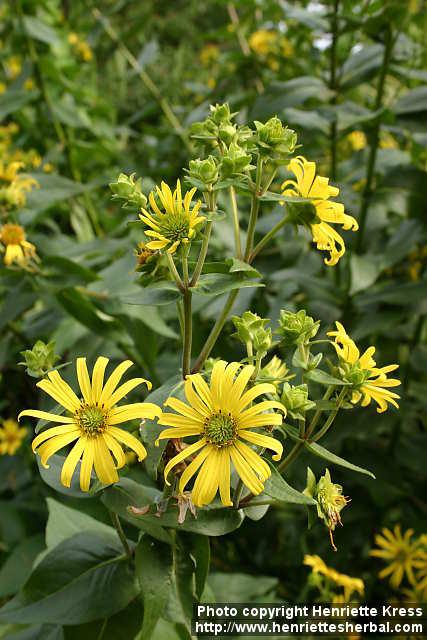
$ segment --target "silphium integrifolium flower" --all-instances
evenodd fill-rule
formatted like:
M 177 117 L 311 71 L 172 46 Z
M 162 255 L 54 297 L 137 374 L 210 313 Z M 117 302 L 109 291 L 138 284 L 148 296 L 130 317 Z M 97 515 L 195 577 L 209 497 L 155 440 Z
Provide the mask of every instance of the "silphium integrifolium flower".
M 28 429 L 24 427 L 20 427 L 16 421 L 12 419 L 5 419 L 0 426 L 0 455 L 6 455 L 13 456 L 20 447 L 24 440 L 28 432 Z
M 315 321 L 312 317 L 308 316 L 305 310 L 301 310 L 297 312 L 293 312 L 285 310 L 281 310 L 279 320 L 279 327 L 277 331 L 281 338 L 285 346 L 294 346 L 306 344 L 317 334 L 320 325 L 320 321 Z
M 345 381 L 351 384 L 352 394 L 351 401 L 354 405 L 360 401 L 362 407 L 368 406 L 373 399 L 378 404 L 377 412 L 381 413 L 387 410 L 389 403 L 398 408 L 397 400 L 400 396 L 389 389 L 401 385 L 400 379 L 387 378 L 387 374 L 397 369 L 399 365 L 394 364 L 378 368 L 374 359 L 375 347 L 370 346 L 362 355 L 354 342 L 348 335 L 340 322 L 336 322 L 336 330 L 326 334 L 335 338 L 333 344 L 340 360 L 340 371 Z
M 89 490 L 92 468 L 102 483 L 109 484 L 117 482 L 119 478 L 117 471 L 126 464 L 126 457 L 121 444 L 136 452 L 140 461 L 146 457 L 146 451 L 139 439 L 117 426 L 131 420 L 144 418 L 153 419 L 161 414 L 161 409 L 152 403 L 140 402 L 118 406 L 118 402 L 139 385 L 145 384 L 151 389 L 151 383 L 143 378 L 134 378 L 118 386 L 124 374 L 133 363 L 128 360 L 118 364 L 104 384 L 104 375 L 109 359 L 101 356 L 96 361 L 90 378 L 85 358 L 78 358 L 76 362 L 77 377 L 80 389 L 78 396 L 56 371 L 49 372 L 46 378 L 36 384 L 68 411 L 65 416 L 32 409 L 22 411 L 18 418 L 29 416 L 57 423 L 60 425 L 44 430 L 33 439 L 32 448 L 40 457 L 42 465 L 47 468 L 49 459 L 53 454 L 74 442 L 62 466 L 61 481 L 64 486 L 70 487 L 72 478 L 78 463 L 81 459 L 80 478 L 80 489 L 85 492 Z
M 281 398 L 281 402 L 285 407 L 288 414 L 295 419 L 305 419 L 305 412 L 315 408 L 316 404 L 308 398 L 308 388 L 306 384 L 294 386 L 284 382 Z
M 413 529 L 407 529 L 402 536 L 401 525 L 396 525 L 393 531 L 384 527 L 380 534 L 375 535 L 375 542 L 378 548 L 371 551 L 370 555 L 382 559 L 388 566 L 379 573 L 379 578 L 384 578 L 389 577 L 390 585 L 396 589 L 399 587 L 405 574 L 409 582 L 413 586 L 417 584 L 417 579 L 414 572 L 418 569 L 427 568 L 427 551 L 425 541 L 421 535 L 419 538 L 413 538 L 414 533 Z
M 311 223 L 305 216 L 300 222 L 309 228 L 312 234 L 313 240 L 319 250 L 329 252 L 329 258 L 325 258 L 324 263 L 330 266 L 335 265 L 345 253 L 345 245 L 343 240 L 331 224 L 341 224 L 344 230 L 357 231 L 358 227 L 357 221 L 351 216 L 345 213 L 343 204 L 331 201 L 330 198 L 339 195 L 339 188 L 329 185 L 329 179 L 316 174 L 316 163 L 307 161 L 303 156 L 298 156 L 290 161 L 287 168 L 295 175 L 295 180 L 286 180 L 282 185 L 282 193 L 289 196 L 307 198 L 312 200 L 316 216 Z M 306 208 L 302 207 L 302 212 L 306 212 Z M 297 209 L 293 208 L 294 214 Z
M 324 475 L 320 477 L 319 481 L 317 482 L 314 474 L 308 466 L 307 471 L 307 485 L 303 493 L 316 500 L 318 517 L 323 520 L 329 531 L 332 546 L 336 552 L 336 549 L 333 538 L 333 532 L 337 524 L 342 525 L 340 513 L 350 500 L 346 497 L 342 495 L 342 486 L 332 482 L 329 470 L 326 469 Z
M 3 203 L 6 207 L 15 208 L 24 206 L 26 202 L 26 194 L 39 185 L 35 179 L 29 176 L 21 175 L 20 170 L 24 167 L 24 163 L 20 161 L 14 161 L 7 163 L 0 161 L 0 203 Z
M 323 560 L 317 555 L 304 555 L 304 564 L 312 568 L 312 576 L 323 576 L 338 586 L 343 587 L 344 591 L 343 596 L 343 602 L 350 602 L 352 596 L 355 592 L 362 596 L 364 595 L 364 590 L 365 588 L 363 580 L 339 573 L 337 570 L 327 566 Z
M 144 208 L 139 216 L 141 220 L 148 228 L 144 234 L 154 239 L 147 243 L 147 248 L 154 250 L 165 250 L 169 253 L 174 253 L 179 246 L 188 244 L 194 236 L 198 226 L 204 222 L 206 218 L 198 214 L 202 203 L 199 199 L 192 208 L 192 200 L 197 188 L 187 191 L 183 198 L 181 192 L 181 182 L 177 180 L 176 188 L 173 192 L 165 182 L 161 182 L 161 188 L 156 187 L 156 191 L 149 194 L 150 212 Z M 159 203 L 155 201 L 157 196 Z
M 17 224 L 7 223 L 0 227 L 0 251 L 4 251 L 4 256 L 3 260 L 5 265 L 9 266 L 15 263 L 21 267 L 25 267 L 32 261 L 37 261 L 38 259 L 35 246 L 26 240 L 26 234 L 24 228 Z
M 223 506 L 231 506 L 230 489 L 231 463 L 247 488 L 255 495 L 262 492 L 264 483 L 271 474 L 270 467 L 250 445 L 255 445 L 275 451 L 273 459 L 278 460 L 282 454 L 282 444 L 273 437 L 259 433 L 253 430 L 262 427 L 270 427 L 282 424 L 282 415 L 271 410 L 277 409 L 285 413 L 283 406 L 275 400 L 265 400 L 253 405 L 256 399 L 266 394 L 275 393 L 274 385 L 265 383 L 246 388 L 256 369 L 250 365 L 243 366 L 236 362 L 229 364 L 221 360 L 213 365 L 209 385 L 199 373 L 187 376 L 184 388 L 187 403 L 171 396 L 164 404 L 177 413 L 163 412 L 158 423 L 169 427 L 160 433 L 158 440 L 192 437 L 198 438 L 167 463 L 164 472 L 166 481 L 171 470 L 186 459 L 196 454 L 180 476 L 179 493 L 183 493 L 189 481 L 198 472 L 191 495 L 192 501 L 198 507 L 211 503 L 219 489 Z

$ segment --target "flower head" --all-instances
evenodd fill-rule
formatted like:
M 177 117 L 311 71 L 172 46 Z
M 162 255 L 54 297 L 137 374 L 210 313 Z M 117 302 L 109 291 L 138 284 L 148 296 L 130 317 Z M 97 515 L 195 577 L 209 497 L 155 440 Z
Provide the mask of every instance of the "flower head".
M 364 584 L 363 580 L 339 573 L 339 572 L 332 568 L 327 566 L 323 560 L 317 555 L 304 555 L 304 564 L 310 567 L 313 575 L 321 575 L 336 585 L 343 587 L 344 591 L 343 597 L 345 602 L 349 602 L 353 593 L 357 593 L 363 596 L 364 594 Z
M 139 418 L 153 419 L 161 414 L 160 408 L 151 403 L 135 403 L 117 406 L 118 402 L 140 384 L 145 383 L 151 389 L 151 383 L 142 378 L 134 378 L 118 386 L 123 375 L 133 363 L 128 360 L 118 365 L 104 384 L 104 373 L 109 360 L 98 356 L 90 379 L 85 358 L 78 358 L 76 362 L 77 376 L 81 393 L 80 398 L 63 379 L 57 371 L 50 371 L 45 379 L 36 384 L 67 410 L 68 415 L 57 415 L 43 411 L 29 409 L 21 412 L 18 419 L 24 416 L 31 416 L 60 424 L 38 434 L 32 444 L 33 451 L 39 454 L 44 467 L 48 468 L 47 462 L 52 455 L 69 444 L 75 443 L 65 459 L 61 474 L 61 481 L 64 486 L 69 487 L 78 462 L 81 458 L 80 481 L 81 491 L 89 491 L 92 467 L 102 483 L 109 484 L 119 481 L 117 470 L 125 465 L 126 459 L 121 444 L 135 451 L 140 461 L 146 457 L 146 450 L 139 440 L 128 432 L 115 425 Z
M 277 387 L 280 383 L 287 379 L 294 377 L 291 375 L 289 375 L 289 370 L 284 362 L 277 356 L 273 356 L 269 362 L 261 369 L 259 378 L 263 379 L 267 379 L 271 382 Z
M 145 245 L 150 249 L 167 249 L 167 253 L 174 253 L 180 244 L 187 244 L 194 236 L 197 226 L 204 222 L 205 217 L 198 215 L 201 205 L 200 199 L 192 209 L 190 204 L 197 188 L 193 188 L 182 197 L 180 181 L 178 180 L 174 193 L 165 182 L 161 182 L 161 188 L 156 187 L 156 193 L 160 203 L 160 208 L 156 201 L 155 192 L 150 192 L 149 199 L 151 213 L 143 208 L 139 217 L 150 229 L 144 232 L 147 236 L 155 238 Z
M 30 260 L 37 259 L 36 248 L 34 245 L 26 240 L 26 235 L 24 229 L 19 225 L 7 223 L 0 227 L 0 240 L 4 253 L 4 264 L 9 267 L 13 262 L 21 266 L 26 266 Z
M 356 404 L 362 399 L 361 406 L 366 407 L 373 399 L 378 405 L 377 412 L 382 413 L 388 408 L 388 404 L 399 407 L 396 401 L 400 396 L 388 388 L 401 385 L 399 379 L 387 378 L 387 373 L 398 369 L 398 364 L 392 364 L 378 369 L 374 359 L 375 347 L 371 346 L 361 355 L 354 341 L 349 337 L 341 323 L 336 322 L 336 331 L 330 331 L 327 335 L 336 337 L 333 344 L 341 362 L 341 367 L 344 379 L 352 384 L 352 403 Z
M 345 213 L 343 204 L 331 201 L 330 198 L 339 195 L 339 188 L 329 185 L 329 178 L 316 175 L 316 163 L 307 161 L 303 156 L 298 156 L 290 161 L 287 168 L 294 173 L 296 180 L 287 180 L 282 184 L 283 194 L 297 197 L 310 198 L 316 214 L 311 221 L 305 221 L 311 231 L 313 239 L 318 249 L 329 252 L 329 258 L 325 258 L 325 264 L 331 266 L 336 264 L 345 252 L 344 240 L 330 224 L 341 224 L 344 230 L 357 231 L 358 227 L 357 221 L 351 216 Z
M 261 56 L 265 56 L 274 51 L 278 36 L 277 37 L 277 32 L 269 30 L 264 29 L 260 29 L 252 33 L 249 38 L 249 45 L 251 49 Z
M 6 419 L 0 427 L 0 455 L 14 455 L 21 445 L 28 431 L 25 427 L 21 429 L 15 419 Z
M 365 133 L 362 131 L 355 130 L 348 134 L 347 139 L 351 146 L 354 151 L 358 151 L 364 149 L 367 145 L 367 141 Z
M 6 164 L 0 160 L 0 201 L 12 207 L 21 207 L 25 205 L 26 199 L 26 193 L 32 190 L 32 188 L 38 186 L 38 182 L 33 178 L 19 174 L 20 169 L 25 165 L 20 161 L 14 161 Z
M 172 396 L 164 404 L 178 413 L 163 413 L 158 423 L 170 427 L 161 432 L 159 439 L 198 436 L 198 440 L 186 448 L 168 462 L 164 472 L 166 480 L 171 469 L 193 454 L 198 453 L 182 474 L 179 483 L 179 493 L 183 493 L 187 484 L 194 475 L 200 469 L 192 491 L 192 501 L 197 506 L 208 504 L 215 498 L 218 488 L 223 505 L 231 507 L 230 490 L 230 468 L 232 462 L 239 476 L 250 491 L 257 496 L 263 489 L 264 483 L 271 473 L 269 465 L 246 443 L 258 445 L 275 451 L 274 459 L 279 460 L 282 454 L 282 444 L 273 437 L 255 432 L 251 429 L 282 424 L 281 414 L 266 411 L 278 409 L 284 412 L 283 406 L 276 401 L 266 400 L 252 406 L 253 401 L 261 395 L 275 392 L 274 385 L 266 383 L 253 385 L 249 390 L 245 390 L 254 371 L 254 366 L 245 365 L 239 373 L 241 363 L 219 361 L 213 365 L 209 386 L 200 374 L 187 376 L 184 389 L 188 404 Z
M 375 535 L 375 542 L 378 548 L 371 551 L 370 556 L 379 557 L 389 565 L 379 573 L 379 578 L 384 578 L 389 577 L 391 586 L 397 589 L 400 585 L 404 576 L 406 576 L 411 585 L 416 585 L 417 581 L 414 574 L 414 570 L 419 568 L 426 567 L 427 559 L 427 552 L 423 540 L 423 536 L 414 540 L 413 537 L 414 531 L 410 528 L 402 535 L 401 529 L 400 525 L 396 525 L 393 532 L 387 528 L 383 528 L 380 534 Z

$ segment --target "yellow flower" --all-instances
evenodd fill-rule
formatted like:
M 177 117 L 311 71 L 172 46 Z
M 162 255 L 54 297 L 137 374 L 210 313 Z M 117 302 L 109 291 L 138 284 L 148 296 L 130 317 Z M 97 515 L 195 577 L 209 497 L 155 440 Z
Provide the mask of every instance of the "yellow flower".
M 259 55 L 264 56 L 268 55 L 272 51 L 277 40 L 277 36 L 276 32 L 262 29 L 256 31 L 251 34 L 248 41 L 250 48 L 254 51 Z
M 116 426 L 129 420 L 145 418 L 152 419 L 162 414 L 160 408 L 151 403 L 135 403 L 117 406 L 118 402 L 140 384 L 144 383 L 151 389 L 151 383 L 143 378 L 134 378 L 118 386 L 123 375 L 133 363 L 128 360 L 118 365 L 104 384 L 104 373 L 109 360 L 104 357 L 97 357 L 90 380 L 85 358 L 78 358 L 76 362 L 77 377 L 82 397 L 78 397 L 57 371 L 50 371 L 47 377 L 36 384 L 69 412 L 69 416 L 59 415 L 37 410 L 26 410 L 21 412 L 18 418 L 29 416 L 57 423 L 61 425 L 50 428 L 37 435 L 32 444 L 33 451 L 40 455 L 42 465 L 48 469 L 48 459 L 58 451 L 68 445 L 75 442 L 64 462 L 61 474 L 61 481 L 64 486 L 69 487 L 78 462 L 81 458 L 80 487 L 82 491 L 89 491 L 92 467 L 102 484 L 110 484 L 119 481 L 117 470 L 123 467 L 127 461 L 120 442 L 136 452 L 140 461 L 146 457 L 146 450 L 140 441 L 128 432 Z M 115 459 L 114 463 L 111 452 Z
M 414 574 L 414 570 L 426 565 L 427 555 L 422 538 L 412 540 L 414 532 L 410 528 L 402 535 L 401 529 L 400 525 L 396 525 L 393 532 L 386 528 L 383 528 L 381 534 L 375 535 L 375 543 L 380 548 L 370 551 L 370 556 L 379 557 L 389 565 L 378 574 L 381 579 L 390 576 L 390 585 L 397 589 L 400 585 L 404 576 L 406 576 L 411 585 L 416 585 L 417 581 Z
M 9 267 L 13 262 L 23 267 L 32 259 L 37 259 L 36 248 L 33 244 L 27 241 L 24 229 L 19 225 L 7 223 L 0 227 L 0 242 L 3 246 L 4 254 L 4 264 Z
M 230 484 L 231 461 L 245 485 L 255 496 L 263 491 L 265 481 L 271 474 L 270 466 L 244 441 L 276 451 L 272 459 L 279 460 L 282 454 L 282 444 L 272 437 L 251 431 L 256 428 L 282 424 L 282 414 L 264 412 L 275 408 L 285 411 L 280 402 L 267 400 L 251 406 L 253 401 L 261 395 L 276 392 L 273 384 L 257 384 L 245 391 L 254 370 L 253 366 L 245 365 L 237 376 L 241 364 L 236 362 L 228 364 L 224 360 L 214 363 L 209 386 L 200 374 L 188 375 L 185 384 L 185 394 L 189 405 L 171 396 L 164 404 L 178 413 L 163 413 L 158 423 L 172 427 L 162 431 L 158 439 L 172 439 L 199 435 L 199 440 L 187 447 L 167 463 L 164 472 L 166 481 L 171 469 L 193 454 L 199 452 L 182 474 L 179 483 L 179 493 L 183 493 L 187 484 L 194 475 L 200 469 L 191 494 L 192 502 L 197 506 L 208 504 L 215 498 L 218 488 L 223 505 L 231 507 Z
M 389 390 L 390 387 L 400 386 L 401 382 L 397 379 L 387 378 L 388 373 L 397 369 L 399 365 L 394 364 L 378 368 L 374 359 L 375 347 L 371 346 L 361 355 L 355 343 L 348 335 L 340 322 L 336 322 L 336 331 L 327 332 L 329 336 L 335 336 L 334 347 L 344 367 L 343 371 L 345 379 L 353 384 L 352 401 L 354 405 L 362 399 L 361 406 L 368 406 L 373 399 L 378 405 L 377 412 L 382 413 L 387 409 L 389 403 L 398 408 L 400 408 L 396 401 L 401 396 Z
M 35 89 L 35 83 L 33 79 L 31 78 L 27 78 L 24 83 L 24 89 L 27 91 L 31 91 Z
M 18 423 L 12 419 L 5 419 L 0 429 L 0 455 L 14 455 L 21 445 L 27 434 L 27 429 L 19 427 Z
M 53 164 L 48 162 L 43 165 L 42 169 L 44 173 L 51 173 L 53 172 L 55 168 Z
M 147 248 L 155 250 L 167 248 L 168 253 L 174 253 L 180 244 L 187 244 L 195 234 L 196 227 L 204 221 L 205 217 L 197 215 L 202 204 L 199 199 L 191 210 L 191 203 L 196 187 L 186 192 L 182 199 L 180 181 L 178 180 L 174 193 L 165 182 L 161 182 L 161 188 L 156 187 L 156 192 L 161 204 L 163 212 L 156 203 L 155 192 L 150 192 L 149 201 L 152 213 L 143 208 L 139 217 L 150 229 L 144 232 L 147 236 L 155 238 L 146 244 Z
M 20 56 L 11 56 L 6 62 L 6 71 L 8 76 L 13 80 L 17 78 L 20 74 L 22 70 L 22 64 Z
M 351 577 L 345 574 L 340 573 L 334 569 L 327 566 L 323 560 L 317 555 L 305 555 L 304 560 L 304 564 L 311 567 L 313 574 L 318 574 L 323 575 L 337 585 L 343 587 L 344 591 L 344 602 L 349 602 L 352 594 L 356 592 L 363 596 L 364 592 L 364 582 L 360 579 Z
M 397 149 L 399 148 L 399 144 L 397 140 L 388 132 L 386 131 L 382 131 L 380 137 L 379 143 L 379 147 L 383 149 Z
M 366 134 L 362 131 L 353 131 L 348 134 L 347 138 L 353 150 L 358 151 L 364 149 L 367 144 Z
M 74 32 L 72 32 L 68 34 L 68 41 L 71 45 L 75 45 L 79 42 L 79 38 L 77 34 Z
M 17 207 L 23 206 L 26 201 L 26 192 L 29 192 L 34 186 L 38 186 L 37 182 L 34 178 L 21 175 L 17 172 L 24 166 L 23 162 L 15 161 L 6 164 L 2 161 L 0 161 L 0 197 L 8 204 Z M 7 183 L 4 185 L 1 183 Z
M 218 45 L 211 43 L 207 43 L 201 50 L 199 54 L 199 59 L 203 66 L 209 67 L 212 63 L 216 62 L 219 56 L 219 49 Z
M 316 163 L 307 161 L 302 155 L 292 159 L 287 168 L 294 173 L 296 180 L 287 180 L 282 184 L 283 194 L 312 199 L 312 203 L 315 209 L 316 217 L 313 222 L 308 222 L 314 240 L 318 249 L 330 252 L 330 257 L 324 260 L 327 265 L 335 265 L 345 252 L 344 241 L 331 224 L 341 224 L 344 230 L 356 231 L 358 227 L 357 221 L 351 216 L 345 213 L 343 204 L 330 201 L 329 198 L 339 195 L 339 188 L 329 185 L 329 178 L 316 175 Z
M 260 377 L 269 379 L 276 387 L 282 382 L 293 377 L 288 375 L 289 371 L 285 363 L 276 356 L 273 356 L 269 362 L 262 368 L 260 373 Z

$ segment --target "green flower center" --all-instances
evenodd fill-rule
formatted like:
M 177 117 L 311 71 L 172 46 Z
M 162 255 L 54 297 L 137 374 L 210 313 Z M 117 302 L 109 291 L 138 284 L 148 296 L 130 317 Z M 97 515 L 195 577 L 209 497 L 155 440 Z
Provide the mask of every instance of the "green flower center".
M 80 427 L 85 433 L 87 435 L 97 435 L 105 430 L 106 426 L 106 414 L 104 410 L 97 406 L 84 405 L 77 411 L 77 420 Z
M 190 229 L 189 218 L 183 213 L 167 213 L 161 223 L 160 232 L 164 237 L 173 242 L 188 238 Z
M 218 447 L 227 446 L 232 444 L 236 437 L 237 431 L 237 426 L 235 421 L 230 412 L 228 414 L 222 413 L 220 409 L 219 412 L 211 416 L 205 420 L 205 424 L 204 435 L 206 439 L 210 444 L 214 444 Z
M 347 365 L 347 370 L 345 373 L 345 379 L 349 382 L 356 388 L 360 388 L 363 384 L 369 377 L 371 371 L 367 370 L 361 369 L 358 363 L 351 365 Z

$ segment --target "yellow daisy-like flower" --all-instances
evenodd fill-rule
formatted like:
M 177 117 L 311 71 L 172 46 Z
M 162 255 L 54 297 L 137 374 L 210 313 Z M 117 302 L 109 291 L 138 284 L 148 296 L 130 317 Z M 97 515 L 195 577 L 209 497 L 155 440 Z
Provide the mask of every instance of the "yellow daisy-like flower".
M 147 249 L 160 250 L 167 248 L 168 253 L 174 253 L 180 244 L 187 244 L 195 234 L 196 227 L 205 221 L 205 217 L 197 215 L 202 204 L 199 199 L 192 209 L 190 204 L 197 188 L 193 188 L 182 197 L 180 180 L 177 180 L 176 188 L 173 193 L 170 188 L 165 182 L 161 182 L 161 188 L 156 187 L 156 192 L 164 211 L 159 208 L 156 201 L 155 192 L 150 192 L 149 201 L 152 213 L 149 213 L 146 209 L 142 209 L 142 213 L 138 217 L 151 229 L 144 231 L 146 235 L 155 239 L 147 243 Z
M 19 170 L 24 167 L 24 163 L 20 161 L 14 161 L 6 164 L 0 160 L 0 198 L 10 205 L 17 207 L 25 206 L 26 198 L 26 193 L 32 190 L 32 188 L 38 186 L 38 182 L 34 178 L 26 176 L 19 175 Z
M 187 484 L 200 468 L 191 496 L 192 502 L 199 507 L 211 503 L 218 490 L 224 506 L 231 506 L 230 491 L 231 461 L 245 486 L 255 495 L 262 492 L 265 480 L 271 475 L 270 467 L 246 442 L 273 450 L 276 454 L 272 459 L 279 460 L 283 450 L 282 444 L 273 437 L 253 432 L 255 428 L 282 424 L 282 415 L 265 411 L 273 409 L 286 410 L 278 401 L 266 400 L 252 406 L 253 401 L 261 395 L 275 393 L 275 385 L 264 383 L 246 389 L 254 370 L 254 366 L 246 365 L 238 374 L 241 364 L 235 362 L 228 364 L 224 360 L 214 363 L 209 386 L 200 374 L 187 375 L 184 390 L 189 405 L 171 396 L 164 404 L 178 413 L 163 413 L 158 423 L 171 427 L 162 431 L 158 439 L 180 438 L 188 436 L 199 436 L 198 440 L 186 448 L 168 462 L 164 471 L 166 481 L 171 469 L 193 454 L 198 453 L 180 476 L 179 493 L 183 493 Z
M 273 356 L 269 362 L 261 369 L 260 376 L 262 378 L 266 378 L 270 379 L 276 387 L 285 380 L 289 379 L 293 377 L 292 375 L 288 375 L 289 371 L 285 363 L 276 356 Z
M 203 66 L 209 67 L 218 60 L 220 54 L 220 50 L 217 44 L 212 43 L 208 43 L 204 45 L 199 54 L 199 59 Z
M 160 408 L 154 404 L 145 402 L 135 403 L 117 406 L 118 402 L 143 382 L 151 389 L 151 383 L 143 378 L 134 378 L 118 386 L 123 375 L 133 363 L 127 360 L 117 366 L 104 384 L 105 369 L 109 361 L 107 357 L 98 357 L 90 379 L 85 358 L 78 358 L 76 362 L 77 377 L 82 397 L 78 397 L 56 370 L 48 373 L 47 379 L 40 380 L 37 385 L 68 411 L 69 415 L 65 416 L 32 409 L 21 412 L 18 418 L 29 416 L 58 423 L 60 426 L 50 428 L 37 435 L 32 444 L 33 451 L 39 453 L 43 467 L 48 468 L 47 462 L 52 455 L 69 444 L 75 443 L 65 459 L 61 474 L 61 481 L 64 486 L 69 487 L 78 462 L 81 458 L 80 487 L 82 491 L 89 491 L 92 467 L 102 484 L 110 484 L 119 481 L 117 470 L 126 465 L 126 458 L 121 444 L 135 451 L 140 461 L 146 457 L 146 450 L 140 441 L 128 432 L 116 426 L 129 420 L 146 418 L 152 419 L 162 414 Z
M 355 130 L 348 134 L 347 138 L 353 150 L 358 151 L 364 149 L 367 145 L 367 141 L 365 133 L 362 131 Z
M 414 531 L 410 528 L 402 535 L 401 529 L 400 525 L 396 525 L 393 532 L 387 528 L 383 528 L 380 534 L 375 535 L 375 542 L 378 548 L 371 551 L 369 555 L 380 558 L 389 565 L 379 573 L 379 578 L 384 578 L 389 577 L 390 585 L 397 589 L 400 585 L 404 576 L 406 576 L 410 584 L 415 586 L 417 583 L 414 573 L 415 569 L 425 566 L 427 558 L 427 554 L 423 544 L 422 537 L 412 541 Z
M 265 56 L 274 50 L 277 39 L 277 33 L 274 31 L 270 31 L 265 29 L 261 29 L 252 33 L 249 38 L 248 42 L 251 49 L 261 56 Z
M 24 229 L 19 225 L 8 223 L 0 227 L 0 242 L 3 246 L 4 254 L 4 263 L 7 267 L 14 263 L 20 266 L 26 266 L 30 260 L 37 260 L 36 247 L 31 243 L 26 240 L 26 235 Z
M 21 445 L 26 436 L 28 430 L 24 427 L 22 429 L 14 419 L 5 419 L 0 429 L 0 455 L 7 455 L 11 456 L 14 455 Z
M 344 591 L 343 597 L 345 602 L 349 602 L 353 593 L 356 592 L 363 596 L 364 592 L 364 584 L 363 580 L 340 573 L 334 569 L 327 566 L 323 560 L 317 555 L 304 555 L 304 564 L 311 567 L 313 574 L 319 574 L 324 576 L 339 586 L 343 587 Z
M 399 365 L 394 364 L 378 368 L 374 359 L 375 347 L 371 346 L 361 355 L 355 343 L 348 335 L 340 322 L 336 322 L 336 331 L 330 331 L 327 335 L 335 337 L 334 346 L 343 366 L 344 378 L 353 385 L 352 397 L 351 401 L 355 404 L 362 399 L 361 406 L 368 406 L 373 399 L 377 404 L 377 413 L 383 413 L 390 403 L 397 408 L 400 408 L 396 400 L 401 397 L 388 389 L 401 384 L 400 380 L 386 377 L 388 373 L 397 369 Z
M 297 197 L 310 198 L 315 209 L 316 216 L 313 222 L 309 224 L 313 239 L 319 250 L 328 251 L 330 256 L 325 259 L 325 264 L 333 267 L 345 253 L 345 245 L 343 239 L 330 224 L 341 224 L 344 230 L 358 231 L 358 223 L 353 217 L 345 213 L 343 204 L 332 201 L 328 198 L 339 195 L 339 188 L 329 185 L 329 178 L 316 175 L 316 163 L 307 161 L 303 156 L 298 156 L 290 161 L 287 168 L 294 173 L 296 180 L 286 180 L 282 186 L 283 194 Z

